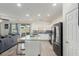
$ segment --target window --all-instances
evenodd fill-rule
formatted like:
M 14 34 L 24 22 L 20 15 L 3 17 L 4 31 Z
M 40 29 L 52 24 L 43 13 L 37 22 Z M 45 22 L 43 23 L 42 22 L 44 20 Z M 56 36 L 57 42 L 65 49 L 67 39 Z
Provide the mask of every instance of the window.
M 11 30 L 12 30 L 12 34 L 16 34 L 17 33 L 16 24 L 10 24 L 12 25 Z
M 5 29 L 8 29 L 8 24 L 3 25 L 5 26 Z

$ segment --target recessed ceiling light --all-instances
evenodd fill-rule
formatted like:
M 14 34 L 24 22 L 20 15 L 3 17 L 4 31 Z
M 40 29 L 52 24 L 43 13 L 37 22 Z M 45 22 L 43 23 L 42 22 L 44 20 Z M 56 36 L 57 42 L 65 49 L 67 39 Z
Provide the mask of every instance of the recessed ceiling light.
M 49 16 L 50 16 L 50 14 L 46 15 Z
M 40 16 L 40 14 L 37 15 Z
M 56 3 L 53 3 L 52 6 L 56 6 Z
M 20 7 L 22 6 L 21 3 L 18 3 L 17 6 Z
M 31 16 L 28 14 L 24 15 L 27 16 Z

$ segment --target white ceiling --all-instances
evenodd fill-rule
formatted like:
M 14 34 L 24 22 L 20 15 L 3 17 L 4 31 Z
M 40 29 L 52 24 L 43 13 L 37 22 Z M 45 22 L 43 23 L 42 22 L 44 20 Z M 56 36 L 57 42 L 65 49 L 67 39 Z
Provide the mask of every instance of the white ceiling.
M 37 20 L 38 22 L 38 19 L 42 21 L 49 21 L 50 22 L 54 19 L 60 16 L 62 16 L 62 4 L 58 4 L 58 2 L 56 6 L 52 6 L 52 3 L 22 3 L 22 6 L 21 7 L 17 7 L 17 4 L 15 3 L 0 3 L 0 13 L 3 13 L 9 16 L 17 18 L 24 20 L 29 20 L 30 18 L 33 22 L 33 20 L 36 21 Z M 31 16 L 28 17 L 24 15 L 28 14 Z M 40 17 L 36 16 L 39 14 L 40 14 Z M 49 14 L 50 14 L 50 17 L 46 16 Z

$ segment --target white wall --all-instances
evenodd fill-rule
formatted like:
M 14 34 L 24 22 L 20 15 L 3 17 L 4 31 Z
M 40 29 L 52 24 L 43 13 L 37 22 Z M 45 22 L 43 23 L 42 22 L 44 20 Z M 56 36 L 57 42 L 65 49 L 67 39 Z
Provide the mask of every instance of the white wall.
M 0 35 L 3 36 L 8 35 L 10 27 L 9 22 L 7 21 L 4 21 L 0 22 Z M 9 29 L 5 29 L 5 24 L 8 24 L 9 27 L 7 28 Z
M 49 25 L 52 26 L 57 23 L 59 22 L 63 22 L 63 16 L 59 17 L 57 19 L 53 20 L 51 24 Z
M 34 30 L 50 30 L 50 24 L 46 22 L 40 22 L 42 21 L 38 22 L 35 22 L 31 24 L 31 29 Z
M 8 35 L 9 31 L 9 26 L 8 29 L 5 29 L 5 24 L 10 24 L 8 23 L 10 22 L 6 21 L 0 19 L 1 23 L 0 21 L 0 35 L 3 36 Z M 5 16 L 5 14 L 0 14 L 0 18 L 7 19 L 11 19 L 7 16 Z

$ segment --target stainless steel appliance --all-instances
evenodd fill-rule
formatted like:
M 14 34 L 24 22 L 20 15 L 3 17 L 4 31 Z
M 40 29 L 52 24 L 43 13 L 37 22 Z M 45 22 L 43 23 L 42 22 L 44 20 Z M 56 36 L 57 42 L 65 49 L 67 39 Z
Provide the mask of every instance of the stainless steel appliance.
M 52 35 L 53 47 L 54 51 L 58 56 L 62 56 L 63 54 L 63 23 L 61 22 L 59 23 L 57 23 L 53 25 L 52 30 Z

